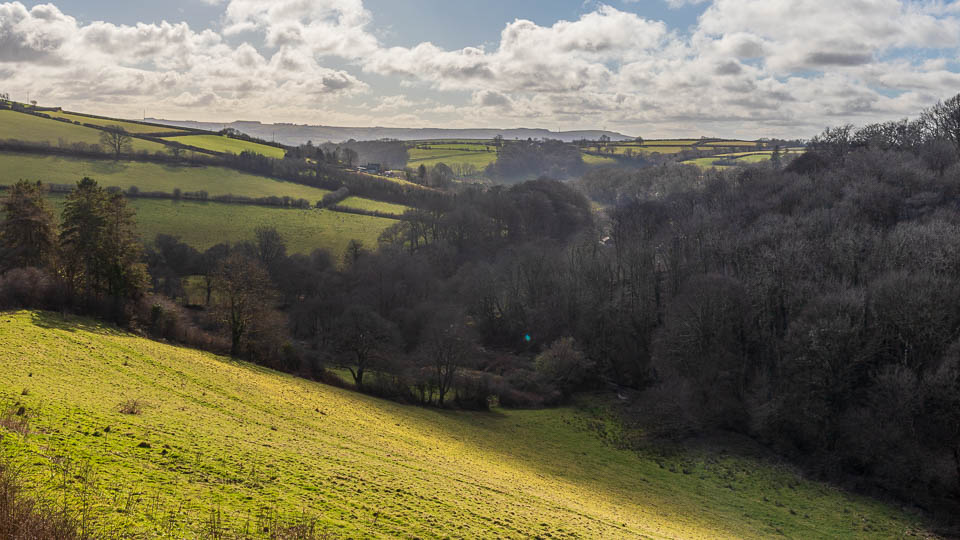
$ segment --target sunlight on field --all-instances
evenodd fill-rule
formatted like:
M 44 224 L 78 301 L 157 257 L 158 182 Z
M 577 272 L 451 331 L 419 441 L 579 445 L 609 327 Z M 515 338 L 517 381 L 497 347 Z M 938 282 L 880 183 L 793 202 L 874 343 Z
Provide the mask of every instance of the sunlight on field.
M 186 135 L 182 136 L 167 137 L 163 139 L 181 143 L 187 145 L 216 152 L 239 154 L 244 151 L 248 151 L 281 160 L 285 155 L 285 151 L 281 148 L 218 135 Z
M 47 143 L 53 146 L 59 146 L 61 141 L 67 145 L 80 142 L 88 144 L 99 144 L 102 131 L 96 129 L 8 110 L 0 110 L 0 139 L 13 139 L 30 142 Z M 146 151 L 150 152 L 165 151 L 166 147 L 159 143 L 133 138 L 131 146 L 134 151 Z
M 365 199 L 359 197 L 351 196 L 338 203 L 338 206 L 347 208 L 379 212 L 385 214 L 389 214 L 398 216 L 402 216 L 407 211 L 412 209 L 410 207 L 403 205 Z
M 165 127 L 148 125 L 116 119 L 99 118 L 78 114 L 61 111 L 44 111 L 44 113 L 52 117 L 63 118 L 82 123 L 100 126 L 111 126 L 118 125 L 129 133 L 139 134 L 158 133 L 185 132 L 185 130 L 174 127 Z
M 475 145 L 438 144 L 428 149 L 418 148 L 408 148 L 409 159 L 406 166 L 415 168 L 422 164 L 429 167 L 441 162 L 450 166 L 459 163 L 472 165 L 481 171 L 489 164 L 497 160 L 496 152 L 485 150 L 486 145 L 479 144 Z M 475 148 L 472 150 L 467 150 L 463 148 Z
M 236 243 L 254 238 L 254 229 L 259 226 L 274 226 L 287 241 L 289 253 L 309 254 L 316 249 L 327 249 L 336 257 L 341 256 L 350 240 L 360 240 L 367 249 L 376 249 L 378 239 L 383 230 L 396 223 L 394 219 L 314 209 L 307 210 L 236 204 L 148 199 L 139 198 L 128 201 L 135 211 L 138 231 L 145 242 L 151 243 L 158 234 L 167 234 L 179 237 L 184 242 L 201 251 L 220 243 Z M 60 213 L 64 200 L 64 196 L 54 196 L 55 212 Z
M 49 183 L 72 184 L 84 177 L 91 177 L 105 187 L 115 186 L 124 189 L 135 186 L 141 191 L 159 191 L 170 193 L 175 189 L 185 191 L 206 191 L 212 196 L 230 194 L 249 197 L 287 196 L 296 199 L 303 198 L 314 204 L 330 191 L 249 174 L 226 168 L 206 166 L 177 166 L 146 162 L 101 160 L 0 152 L 0 185 L 10 185 L 21 179 Z
M 609 447 L 594 435 L 594 423 L 573 408 L 486 413 L 446 412 L 398 405 L 206 354 L 134 337 L 93 321 L 40 312 L 0 313 L 0 407 L 23 407 L 30 426 L 26 437 L 0 428 L 0 450 L 20 467 L 35 493 L 78 509 L 84 500 L 96 536 L 126 535 L 175 538 L 199 536 L 215 516 L 221 526 L 236 533 L 268 516 L 317 519 L 322 530 L 351 537 L 428 537 L 755 538 L 779 535 L 807 538 L 855 538 L 870 530 L 871 537 L 897 537 L 916 524 L 888 507 L 801 480 L 789 472 L 742 459 L 643 456 Z M 121 414 L 120 405 L 137 399 L 142 414 Z

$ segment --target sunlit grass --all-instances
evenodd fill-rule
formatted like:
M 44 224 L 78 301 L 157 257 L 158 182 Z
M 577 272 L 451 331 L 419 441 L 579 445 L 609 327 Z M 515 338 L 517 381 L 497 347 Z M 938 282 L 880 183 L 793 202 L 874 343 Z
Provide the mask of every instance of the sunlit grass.
M 459 163 L 472 165 L 481 171 L 488 165 L 497 159 L 497 152 L 477 151 L 470 151 L 459 149 L 447 149 L 438 147 L 429 149 L 409 148 L 407 167 L 416 168 L 422 164 L 430 168 L 438 163 L 444 163 L 449 166 Z
M 309 254 L 316 249 L 327 249 L 336 257 L 341 257 L 350 240 L 359 240 L 369 249 L 376 249 L 378 239 L 383 230 L 397 222 L 393 219 L 316 209 L 302 210 L 250 205 L 147 199 L 140 198 L 128 200 L 135 211 L 138 231 L 145 242 L 152 242 L 156 235 L 161 233 L 180 237 L 182 241 L 201 251 L 220 243 L 234 243 L 254 239 L 254 230 L 259 226 L 274 226 L 287 241 L 289 253 Z M 64 201 L 62 195 L 54 198 L 58 213 Z
M 296 199 L 303 198 L 314 204 L 330 191 L 312 187 L 249 174 L 226 168 L 207 166 L 184 166 L 132 161 L 94 160 L 68 157 L 0 152 L 0 185 L 10 185 L 21 179 L 61 184 L 72 184 L 84 177 L 91 177 L 105 187 L 115 186 L 124 189 L 135 186 L 142 191 L 159 191 L 171 193 L 176 189 L 184 191 L 206 191 L 212 196 L 230 194 L 249 197 L 287 196 Z
M 582 158 L 585 164 L 593 166 L 615 165 L 618 163 L 617 159 L 607 156 L 600 156 L 592 154 L 587 153 L 582 151 Z
M 66 145 L 73 143 L 100 144 L 101 131 L 96 129 L 8 110 L 0 110 L 0 139 L 15 139 L 23 141 L 39 143 L 47 143 L 53 146 L 59 146 L 62 141 Z M 154 152 L 166 150 L 166 146 L 159 143 L 133 138 L 131 144 L 132 150 Z
M 338 206 L 355 209 L 379 212 L 385 214 L 389 214 L 398 216 L 402 215 L 411 208 L 407 206 L 351 196 L 338 203 Z
M 25 437 L 0 429 L 0 451 L 21 468 L 35 494 L 76 508 L 85 499 L 95 536 L 200 537 L 214 514 L 232 538 L 264 515 L 315 518 L 320 528 L 343 537 L 414 537 L 761 538 L 781 535 L 798 538 L 900 537 L 917 528 L 916 520 L 890 507 L 800 479 L 790 471 L 743 458 L 702 456 L 696 453 L 666 457 L 617 450 L 594 435 L 612 426 L 573 408 L 483 413 L 446 412 L 399 405 L 276 373 L 258 367 L 135 337 L 92 321 L 42 313 L 0 313 L 0 405 L 24 407 L 31 433 Z M 122 414 L 119 406 L 130 399 L 142 403 L 141 415 Z
M 281 160 L 285 155 L 285 151 L 281 148 L 224 136 L 212 135 L 190 135 L 170 137 L 164 139 L 203 149 L 217 152 L 239 154 L 244 151 L 248 151 Z
M 88 124 L 100 126 L 111 126 L 118 125 L 128 132 L 138 134 L 158 133 L 181 132 L 185 132 L 185 130 L 175 127 L 163 127 L 147 125 L 135 122 L 131 122 L 117 119 L 100 118 L 62 111 L 44 111 L 44 113 L 52 117 L 64 118 L 84 124 Z

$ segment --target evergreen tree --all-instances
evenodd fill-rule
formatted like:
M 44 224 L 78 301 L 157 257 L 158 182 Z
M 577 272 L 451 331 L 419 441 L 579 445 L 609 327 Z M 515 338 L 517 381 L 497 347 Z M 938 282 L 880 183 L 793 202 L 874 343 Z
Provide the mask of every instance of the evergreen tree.
M 84 178 L 67 198 L 62 217 L 63 224 L 60 237 L 62 248 L 63 272 L 71 291 L 90 300 L 109 298 L 116 302 L 136 297 L 144 288 L 148 279 L 145 266 L 141 261 L 141 248 L 135 232 L 134 212 L 128 207 L 125 198 L 120 194 L 109 194 L 92 179 Z
M 0 225 L 0 271 L 21 267 L 44 267 L 52 265 L 56 253 L 57 243 L 54 217 L 46 198 L 46 190 L 40 182 L 34 183 L 20 181 L 12 187 L 0 205 L 4 218 Z

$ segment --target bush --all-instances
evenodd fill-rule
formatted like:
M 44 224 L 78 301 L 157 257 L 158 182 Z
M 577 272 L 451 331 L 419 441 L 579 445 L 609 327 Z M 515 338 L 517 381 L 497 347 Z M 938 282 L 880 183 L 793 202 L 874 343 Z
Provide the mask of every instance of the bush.
M 120 414 L 134 415 L 138 415 L 142 414 L 144 407 L 144 403 L 139 400 L 135 399 L 130 399 L 132 400 L 127 400 L 120 404 L 119 409 Z
M 0 461 L 0 539 L 24 539 L 69 540 L 79 538 L 75 524 L 70 518 L 38 503 L 25 495 L 16 472 L 8 463 Z
M 583 387 L 589 379 L 593 377 L 596 364 L 585 356 L 577 347 L 575 341 L 572 337 L 565 337 L 557 340 L 546 350 L 535 358 L 535 367 L 538 372 L 567 395 Z
M 65 295 L 61 293 L 59 286 L 46 271 L 36 268 L 17 268 L 0 275 L 0 309 L 32 308 L 41 309 L 58 309 L 63 307 Z

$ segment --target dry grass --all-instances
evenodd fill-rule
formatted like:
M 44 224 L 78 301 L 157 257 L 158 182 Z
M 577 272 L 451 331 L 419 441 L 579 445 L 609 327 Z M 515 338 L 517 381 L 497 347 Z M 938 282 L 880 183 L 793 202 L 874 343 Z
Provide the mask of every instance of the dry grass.
M 119 409 L 120 414 L 134 415 L 138 415 L 142 414 L 145 404 L 139 400 L 135 399 L 129 399 L 120 404 Z
M 71 540 L 79 538 L 76 525 L 72 519 L 26 496 L 17 470 L 4 460 L 0 460 L 0 540 Z

